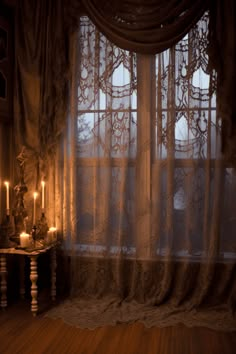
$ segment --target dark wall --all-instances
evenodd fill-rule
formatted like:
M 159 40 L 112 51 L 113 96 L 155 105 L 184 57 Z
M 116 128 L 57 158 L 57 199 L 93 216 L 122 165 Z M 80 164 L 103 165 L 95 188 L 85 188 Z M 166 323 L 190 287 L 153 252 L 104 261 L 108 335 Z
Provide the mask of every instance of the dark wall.
M 5 214 L 6 204 L 5 196 L 6 192 L 4 184 L 5 179 L 9 181 L 12 188 L 13 176 L 13 167 L 12 158 L 14 149 L 13 144 L 13 113 L 14 109 L 13 96 L 13 86 L 14 64 L 14 12 L 12 8 L 5 6 L 0 1 L 0 83 L 0 157 L 0 223 Z M 12 191 L 10 188 L 10 199 L 12 196 Z

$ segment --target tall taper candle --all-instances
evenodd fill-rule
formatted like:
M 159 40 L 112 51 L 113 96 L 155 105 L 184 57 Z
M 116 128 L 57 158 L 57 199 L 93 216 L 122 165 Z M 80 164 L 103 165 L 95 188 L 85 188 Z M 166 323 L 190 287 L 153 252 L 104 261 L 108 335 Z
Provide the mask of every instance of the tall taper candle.
M 45 206 L 45 181 L 43 181 L 41 182 L 42 188 L 42 210 L 44 210 Z
M 37 192 L 34 192 L 33 197 L 34 195 L 34 199 L 33 212 L 33 225 L 35 225 L 36 221 L 36 204 Z
M 6 214 L 9 215 L 10 215 L 9 204 L 9 182 L 7 181 L 4 183 L 6 187 Z

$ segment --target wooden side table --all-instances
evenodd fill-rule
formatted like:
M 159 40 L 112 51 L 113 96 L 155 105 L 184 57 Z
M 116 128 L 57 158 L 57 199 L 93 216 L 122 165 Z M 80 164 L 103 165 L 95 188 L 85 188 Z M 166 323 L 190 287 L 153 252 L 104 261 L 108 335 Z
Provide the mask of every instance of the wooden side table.
M 49 245 L 39 249 L 29 250 L 18 249 L 12 248 L 6 248 L 0 249 L 0 288 L 1 298 L 0 305 L 3 310 L 7 307 L 7 265 L 6 258 L 8 254 L 15 254 L 21 256 L 26 256 L 30 258 L 30 269 L 31 291 L 31 311 L 34 317 L 37 315 L 38 307 L 38 302 L 37 297 L 38 293 L 37 282 L 38 277 L 37 262 L 38 256 L 44 253 L 49 252 L 51 253 L 51 260 L 50 264 L 51 268 L 51 296 L 53 301 L 55 301 L 56 295 L 56 269 L 57 265 L 56 260 L 56 250 L 58 243 L 56 242 Z M 25 291 L 24 286 L 24 282 L 22 282 L 20 291 L 21 297 L 24 297 Z

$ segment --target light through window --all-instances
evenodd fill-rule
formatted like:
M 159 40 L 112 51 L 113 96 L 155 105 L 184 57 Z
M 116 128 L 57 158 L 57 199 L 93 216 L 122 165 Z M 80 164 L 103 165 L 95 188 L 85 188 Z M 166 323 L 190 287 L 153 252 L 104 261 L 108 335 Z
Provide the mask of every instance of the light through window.
M 204 242 L 204 227 L 203 223 L 206 204 L 204 200 L 206 185 L 209 189 L 209 209 L 213 195 L 214 180 L 211 175 L 214 171 L 212 164 L 220 155 L 220 139 L 221 127 L 216 114 L 216 99 L 214 94 L 210 95 L 210 78 L 207 72 L 208 58 L 206 52 L 208 17 L 206 13 L 193 29 L 174 47 L 154 56 L 136 54 L 118 48 L 103 36 L 86 16 L 80 17 L 79 48 L 76 134 L 77 172 L 77 226 L 78 244 L 85 249 L 93 244 L 93 250 L 102 251 L 109 245 L 111 253 L 121 251 L 120 245 L 122 240 L 122 252 L 133 254 L 146 243 L 137 235 L 137 215 L 149 214 L 144 218 L 139 232 L 150 234 L 153 240 L 151 244 L 155 254 L 162 254 L 166 249 L 170 233 L 174 234 L 172 249 L 175 253 L 183 253 L 196 254 L 202 251 Z M 186 248 L 184 239 L 188 233 L 190 247 Z

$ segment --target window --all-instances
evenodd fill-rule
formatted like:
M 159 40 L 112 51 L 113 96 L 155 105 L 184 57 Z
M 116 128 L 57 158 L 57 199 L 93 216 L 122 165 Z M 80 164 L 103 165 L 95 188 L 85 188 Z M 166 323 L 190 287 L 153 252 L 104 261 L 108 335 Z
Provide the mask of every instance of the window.
M 92 245 L 98 252 L 108 247 L 111 253 L 120 251 L 121 239 L 124 253 L 133 254 L 139 249 L 148 249 L 155 254 L 164 254 L 172 236 L 171 247 L 176 254 L 197 254 L 203 251 L 208 224 L 206 213 L 210 216 L 214 197 L 216 161 L 220 159 L 220 135 L 221 127 L 216 115 L 216 101 L 215 94 L 210 94 L 213 83 L 207 72 L 206 42 L 209 15 L 205 14 L 197 24 L 175 47 L 155 56 L 135 54 L 118 48 L 107 40 L 95 27 L 86 16 L 81 17 L 78 39 L 79 46 L 78 73 L 78 89 L 76 93 L 76 135 L 77 227 L 78 243 L 85 252 Z M 226 179 L 224 177 L 220 184 L 225 188 Z M 209 200 L 204 199 L 208 187 Z M 190 239 L 186 248 L 186 234 Z

